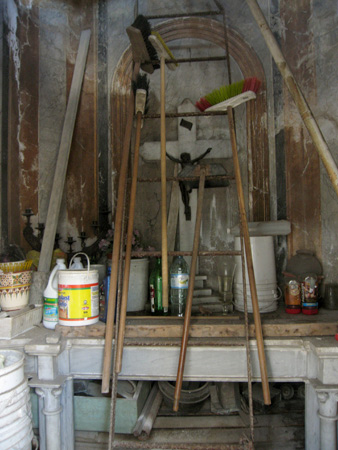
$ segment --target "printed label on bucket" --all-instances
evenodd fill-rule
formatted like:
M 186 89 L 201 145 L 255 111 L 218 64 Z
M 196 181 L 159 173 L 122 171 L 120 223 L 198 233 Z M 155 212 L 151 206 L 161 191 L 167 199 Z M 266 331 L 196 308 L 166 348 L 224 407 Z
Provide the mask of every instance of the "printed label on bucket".
M 59 302 L 59 319 L 69 321 L 84 321 L 95 318 L 99 316 L 99 294 L 98 283 L 93 284 L 79 285 L 65 285 L 59 284 L 58 296 Z

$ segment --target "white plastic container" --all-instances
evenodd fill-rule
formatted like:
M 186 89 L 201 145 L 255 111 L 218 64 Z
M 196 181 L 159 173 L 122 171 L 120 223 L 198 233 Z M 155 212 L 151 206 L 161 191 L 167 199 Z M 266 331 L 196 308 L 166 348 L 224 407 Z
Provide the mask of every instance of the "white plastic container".
M 47 286 L 43 294 L 44 299 L 43 314 L 43 324 L 46 328 L 50 329 L 54 329 L 58 323 L 59 319 L 58 310 L 58 272 L 61 270 L 66 270 L 65 259 L 56 259 L 56 265 L 53 269 L 50 275 Z
M 0 369 L 0 446 L 1 450 L 30 450 L 33 436 L 31 407 L 28 383 L 24 375 L 24 354 L 16 350 L 1 350 L 0 353 L 4 358 L 4 367 Z
M 80 257 L 75 257 L 74 255 L 73 259 L 73 263 L 70 265 L 69 269 L 72 270 L 80 270 L 84 268 Z
M 88 269 L 76 270 L 63 270 L 59 272 L 58 298 L 59 306 L 59 324 L 65 326 L 82 326 L 94 324 L 99 321 L 99 276 L 97 270 L 90 270 L 89 257 L 88 259 Z
M 278 306 L 278 300 L 279 296 L 277 284 L 274 249 L 272 236 L 256 236 L 250 238 L 254 272 L 255 278 L 259 309 L 261 313 L 275 311 Z M 235 310 L 244 311 L 244 299 L 241 256 L 236 256 L 236 270 L 234 280 L 234 300 Z M 245 275 L 246 285 L 248 312 L 253 312 L 251 294 L 247 266 Z M 240 238 L 235 236 L 235 250 L 240 250 Z
M 129 286 L 128 293 L 127 312 L 143 311 L 148 297 L 148 290 L 149 268 L 149 262 L 148 258 L 142 258 L 138 259 L 131 259 L 130 269 Z

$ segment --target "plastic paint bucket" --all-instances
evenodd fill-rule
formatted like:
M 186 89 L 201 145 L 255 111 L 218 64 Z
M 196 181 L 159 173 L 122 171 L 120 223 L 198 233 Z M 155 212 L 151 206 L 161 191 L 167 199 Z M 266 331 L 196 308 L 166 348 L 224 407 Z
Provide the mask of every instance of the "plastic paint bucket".
M 278 306 L 278 301 L 280 294 L 277 284 L 274 249 L 272 236 L 256 236 L 250 238 L 251 249 L 258 301 L 259 309 L 261 313 L 275 311 Z M 244 298 L 243 281 L 241 256 L 235 256 L 236 266 L 236 270 L 234 280 L 234 300 L 235 310 L 244 311 Z M 251 295 L 248 272 L 245 264 L 246 269 L 245 273 L 247 297 L 247 304 L 249 313 L 253 312 Z M 235 236 L 235 250 L 241 250 L 240 238 Z
M 4 366 L 0 370 L 0 448 L 3 450 L 29 450 L 33 447 L 31 443 L 33 436 L 31 407 L 28 383 L 24 375 L 24 354 L 15 350 L 1 350 L 1 355 L 4 356 Z
M 94 324 L 99 321 L 99 295 L 98 270 L 90 270 L 88 266 L 88 270 L 60 270 L 58 273 L 58 295 L 59 317 L 59 324 L 65 326 L 82 326 Z

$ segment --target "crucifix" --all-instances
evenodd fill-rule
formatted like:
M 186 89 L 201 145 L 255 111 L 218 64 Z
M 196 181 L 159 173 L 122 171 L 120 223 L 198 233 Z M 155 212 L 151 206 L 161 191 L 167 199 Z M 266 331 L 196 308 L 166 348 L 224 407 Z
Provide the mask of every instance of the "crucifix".
M 213 158 L 222 158 L 230 156 L 225 154 L 225 140 L 215 140 L 205 139 L 197 140 L 196 125 L 196 117 L 190 117 L 184 118 L 178 117 L 177 121 L 178 127 L 178 141 L 167 141 L 166 146 L 167 154 L 174 160 L 189 164 L 196 162 L 207 154 L 211 147 L 210 156 Z M 191 251 L 193 247 L 193 243 L 197 205 L 197 189 L 193 189 L 189 194 L 189 206 L 191 214 L 191 220 L 187 220 L 185 215 L 186 205 L 181 199 L 179 205 L 179 250 L 184 251 Z M 145 142 L 140 149 L 140 153 L 143 159 L 147 161 L 155 161 L 160 159 L 160 147 L 159 142 Z M 196 112 L 196 108 L 190 99 L 186 99 L 177 107 L 178 113 L 183 113 Z M 191 257 L 185 257 L 189 265 Z M 196 271 L 198 274 L 198 263 Z

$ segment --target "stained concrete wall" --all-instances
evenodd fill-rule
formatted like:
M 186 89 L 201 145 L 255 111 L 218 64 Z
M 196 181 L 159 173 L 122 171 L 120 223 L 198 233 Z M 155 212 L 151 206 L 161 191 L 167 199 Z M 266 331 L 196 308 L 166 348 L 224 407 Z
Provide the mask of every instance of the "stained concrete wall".
M 33 22 L 39 31 L 39 82 L 38 123 L 38 192 L 33 192 L 38 200 L 38 213 L 32 218 L 33 226 L 45 221 L 53 170 L 62 126 L 71 72 L 81 26 L 91 26 L 94 35 L 86 76 L 88 86 L 96 92 L 87 103 L 92 119 L 92 138 L 86 140 L 95 148 L 98 161 L 105 161 L 106 166 L 93 170 L 98 176 L 89 175 L 95 186 L 93 195 L 85 200 L 93 210 L 100 205 L 114 211 L 116 203 L 115 180 L 119 169 L 111 165 L 111 154 L 115 151 L 111 146 L 111 91 L 115 70 L 129 43 L 125 28 L 132 23 L 135 16 L 135 2 L 131 0 L 110 0 L 98 2 L 52 2 L 46 1 L 16 2 L 8 0 L 9 11 L 16 7 L 28 13 L 34 9 Z M 258 56 L 264 68 L 267 93 L 267 121 L 268 127 L 270 216 L 271 220 L 288 218 L 288 196 L 297 196 L 297 182 L 291 192 L 287 183 L 283 166 L 285 157 L 284 119 L 286 115 L 283 83 L 259 30 L 244 0 L 237 1 L 223 0 L 228 26 L 240 34 Z M 337 148 L 336 94 L 337 72 L 334 62 L 336 58 L 337 10 L 334 0 L 312 1 L 312 15 L 306 24 L 313 37 L 313 54 L 305 56 L 315 60 L 316 68 L 315 76 L 316 96 L 311 105 L 334 157 L 338 161 Z M 217 63 L 189 64 L 175 73 L 168 73 L 166 82 L 167 108 L 173 112 L 185 97 L 194 101 L 226 80 L 225 64 Z M 322 166 L 320 191 L 312 193 L 321 199 L 320 215 L 312 221 L 311 234 L 317 223 L 321 238 L 319 252 L 327 281 L 333 281 L 336 276 L 337 226 L 338 201 Z M 223 231 L 236 223 L 237 208 L 234 187 L 222 193 L 207 190 L 205 203 L 201 244 L 203 248 L 216 249 L 223 245 L 231 247 L 232 241 Z M 138 204 L 143 206 L 138 209 L 135 226 L 140 229 L 147 243 L 158 247 L 160 240 L 159 190 L 142 186 Z M 63 241 L 70 235 L 77 237 L 85 224 L 87 233 L 94 239 L 87 222 L 96 218 L 80 211 L 81 197 L 74 203 L 69 186 L 64 199 L 58 229 L 62 236 L 59 246 L 67 248 Z M 214 2 L 205 0 L 179 2 L 174 0 L 165 4 L 157 1 L 139 1 L 139 12 L 146 15 L 216 10 Z M 288 25 L 280 11 L 282 3 L 276 0 L 259 2 L 281 46 L 288 33 Z M 229 156 L 229 135 L 223 119 L 207 119 L 203 122 L 198 120 L 197 139 L 223 140 Z M 222 54 L 221 50 L 203 41 L 171 41 L 170 46 L 176 57 L 194 55 L 201 51 L 205 54 Z M 247 163 L 245 123 L 245 107 L 240 107 L 236 113 L 236 122 L 241 163 L 243 168 L 245 193 L 248 187 L 246 173 Z M 151 111 L 159 111 L 159 72 L 151 76 L 149 103 Z M 159 122 L 154 125 L 145 124 L 142 134 L 142 143 L 159 141 Z M 279 271 L 284 266 L 287 255 L 287 239 L 281 238 L 276 241 Z M 158 164 L 141 160 L 141 174 L 158 176 Z M 177 120 L 169 120 L 167 126 L 167 141 L 176 141 L 178 137 Z M 231 60 L 233 80 L 242 76 L 234 60 Z M 99 183 L 103 183 L 102 191 L 109 194 L 109 200 L 99 196 Z M 208 259 L 202 270 L 212 271 L 213 263 Z M 301 89 L 307 90 L 306 80 L 298 79 Z M 231 170 L 229 160 L 216 158 L 217 162 L 222 162 Z M 12 237 L 24 243 L 18 232 Z M 27 205 L 21 204 L 17 217 Z M 69 202 L 72 204 L 72 214 L 67 211 Z M 15 60 L 15 51 L 12 47 L 11 60 Z M 79 133 L 89 126 L 85 121 Z M 81 248 L 79 240 L 73 248 Z M 292 242 L 294 252 L 298 243 Z M 87 113 L 81 104 L 82 115 Z M 25 224 L 21 218 L 21 229 Z M 15 78 L 15 71 L 9 74 Z M 168 163 L 169 171 L 173 167 Z

